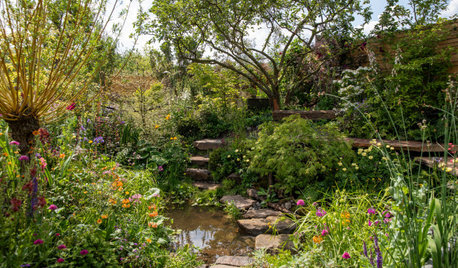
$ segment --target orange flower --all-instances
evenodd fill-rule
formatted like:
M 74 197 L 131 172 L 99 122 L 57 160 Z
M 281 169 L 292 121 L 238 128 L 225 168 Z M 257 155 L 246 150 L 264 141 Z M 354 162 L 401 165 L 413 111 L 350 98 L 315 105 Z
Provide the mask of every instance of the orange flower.
M 2 154 L 6 157 L 7 155 L 8 157 L 8 153 L 5 152 L 5 153 Z
M 153 241 L 151 239 L 147 238 L 146 241 L 147 243 L 151 243 Z
M 159 127 L 159 125 L 155 125 L 155 129 L 158 129 Z
M 158 216 L 158 212 L 156 211 L 151 212 L 153 213 L 149 213 L 149 217 L 154 217 Z
M 156 208 L 156 205 L 152 204 L 154 205 L 148 206 L 149 211 L 150 210 L 156 210 L 157 206 Z
M 109 200 L 109 204 L 110 203 L 114 205 L 118 203 L 117 202 L 115 199 L 110 198 Z
M 314 236 L 313 238 L 313 242 L 317 244 L 321 243 L 323 240 L 324 239 L 320 236 Z
M 165 118 L 165 120 L 169 120 L 170 118 L 170 114 L 168 114 Z
M 59 158 L 63 159 L 65 156 L 65 154 L 63 153 L 61 154 L 60 154 Z
M 123 204 L 122 207 L 125 208 L 130 208 L 130 204 Z
M 108 217 L 108 215 L 101 215 L 102 220 L 103 219 L 107 219 Z
M 148 223 L 148 226 L 152 228 L 157 228 L 157 224 L 153 222 L 149 222 L 151 223 Z
M 127 204 L 131 201 L 128 199 L 123 199 L 122 202 L 123 204 Z
M 35 136 L 39 135 L 39 131 L 37 130 L 36 130 L 31 133 Z
M 102 223 L 102 219 L 99 218 L 97 221 L 98 224 L 101 224 Z

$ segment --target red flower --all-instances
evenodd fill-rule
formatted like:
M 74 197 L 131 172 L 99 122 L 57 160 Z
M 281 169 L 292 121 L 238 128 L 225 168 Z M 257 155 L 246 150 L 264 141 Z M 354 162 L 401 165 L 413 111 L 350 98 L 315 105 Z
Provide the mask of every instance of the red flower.
M 10 200 L 10 202 L 12 206 L 12 210 L 16 212 L 18 211 L 21 206 L 22 202 L 21 200 L 14 198 Z
M 56 260 L 58 261 L 56 262 L 60 263 L 64 262 L 64 259 L 62 258 L 60 258 Z
M 72 104 L 66 107 L 66 109 L 70 111 L 74 109 L 76 105 L 77 104 L 73 102 Z
M 46 197 L 40 196 L 42 197 L 38 197 L 38 205 L 39 207 L 43 207 L 45 206 L 47 202 L 45 198 Z
M 38 244 L 42 244 L 45 242 L 43 240 L 39 239 L 36 240 L 32 243 L 36 245 Z
M 84 249 L 80 251 L 80 254 L 83 255 L 83 256 L 88 254 L 88 250 Z

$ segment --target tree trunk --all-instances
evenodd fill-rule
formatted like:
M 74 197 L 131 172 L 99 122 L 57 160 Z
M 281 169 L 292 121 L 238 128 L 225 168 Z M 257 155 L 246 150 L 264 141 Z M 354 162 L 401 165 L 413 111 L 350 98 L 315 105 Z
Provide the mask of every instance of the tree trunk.
M 40 124 L 38 119 L 32 116 L 30 117 L 21 117 L 17 120 L 13 121 L 6 121 L 8 124 L 11 131 L 12 139 L 20 143 L 19 146 L 21 156 L 22 155 L 30 155 L 30 149 L 33 145 L 34 139 L 33 131 L 40 129 Z

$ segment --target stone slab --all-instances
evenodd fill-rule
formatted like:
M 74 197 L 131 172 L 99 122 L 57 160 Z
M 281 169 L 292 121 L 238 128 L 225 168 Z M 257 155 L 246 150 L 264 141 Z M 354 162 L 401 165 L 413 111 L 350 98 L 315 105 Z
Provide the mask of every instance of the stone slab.
M 198 181 L 206 181 L 211 179 L 211 175 L 210 173 L 207 169 L 191 168 L 187 168 L 186 171 L 186 175 L 192 178 L 193 180 Z
M 200 150 L 213 150 L 224 146 L 225 145 L 225 141 L 222 139 L 203 139 L 205 140 L 200 140 L 196 141 L 193 143 L 194 147 L 195 147 Z
M 209 159 L 208 157 L 200 156 L 193 156 L 190 158 L 191 164 L 192 164 L 200 166 L 203 166 L 208 165 L 209 161 Z
M 204 182 L 194 182 L 193 185 L 194 186 L 202 190 L 215 190 L 221 187 L 221 185 L 219 184 Z
M 265 249 L 271 252 L 275 251 L 279 249 L 291 249 L 293 246 L 293 244 L 291 240 L 290 242 L 289 235 L 285 234 L 274 235 L 266 234 L 261 234 L 256 237 L 255 244 L 255 249 Z
M 241 219 L 237 221 L 238 224 L 241 229 L 248 234 L 253 235 L 266 234 L 264 233 L 272 234 L 274 231 L 279 234 L 288 234 L 293 233 L 296 227 L 295 223 L 289 219 L 285 219 L 278 221 L 279 218 L 275 216 L 270 216 L 266 218 Z
M 281 212 L 269 209 L 260 209 L 256 210 L 250 209 L 252 210 L 248 210 L 243 216 L 242 214 L 242 218 L 246 219 L 255 218 L 266 218 L 269 216 L 280 216 L 281 214 Z
M 223 196 L 220 200 L 220 202 L 225 203 L 234 203 L 235 206 L 240 210 L 247 210 L 256 203 L 256 201 L 251 199 L 246 198 L 239 195 L 230 195 L 226 196 Z
M 236 267 L 247 266 L 251 265 L 254 261 L 253 259 L 247 256 L 221 256 L 216 260 L 215 264 L 226 265 L 234 266 Z

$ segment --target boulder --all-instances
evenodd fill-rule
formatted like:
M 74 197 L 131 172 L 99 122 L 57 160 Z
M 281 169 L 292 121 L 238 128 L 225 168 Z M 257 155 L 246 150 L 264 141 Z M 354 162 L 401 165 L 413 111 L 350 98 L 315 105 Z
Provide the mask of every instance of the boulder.
M 251 199 L 245 198 L 239 195 L 234 195 L 230 196 L 223 196 L 220 200 L 220 202 L 225 203 L 232 203 L 240 210 L 246 210 L 248 209 L 256 203 L 256 201 Z
M 253 259 L 247 256 L 222 256 L 217 259 L 215 263 L 217 265 L 226 265 L 239 267 L 244 266 L 248 266 L 252 264 L 254 262 Z
M 237 222 L 240 228 L 245 232 L 250 235 L 257 235 L 267 233 L 272 234 L 274 231 L 279 234 L 288 234 L 293 233 L 296 227 L 295 223 L 289 219 L 283 219 L 279 221 L 277 216 L 269 216 L 266 218 L 239 219 Z

